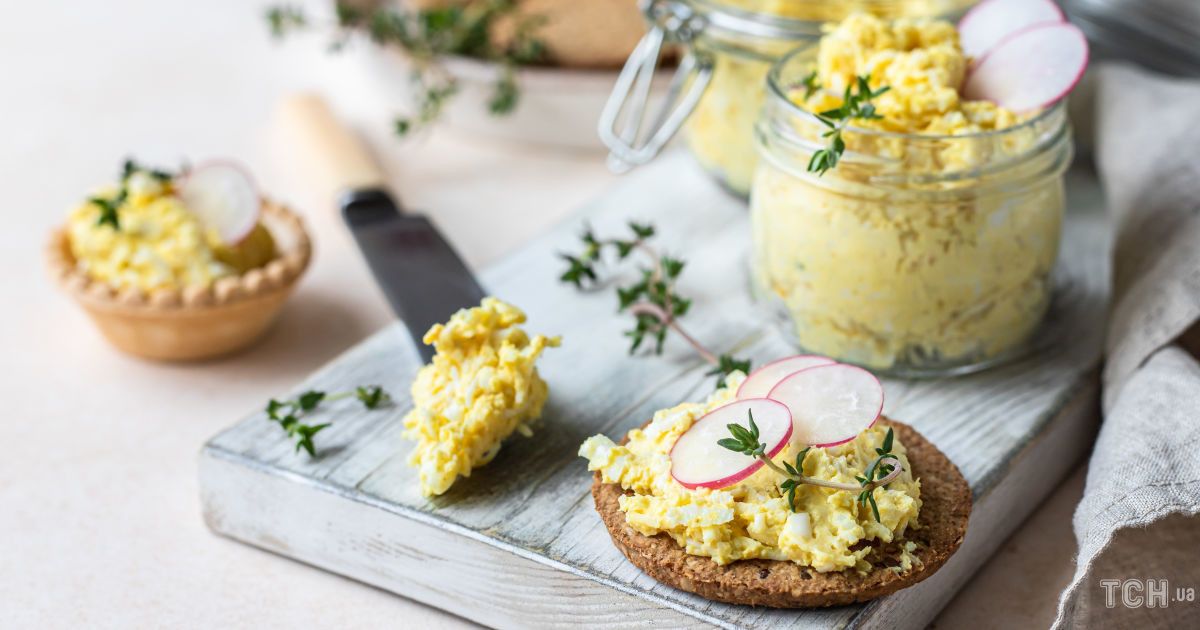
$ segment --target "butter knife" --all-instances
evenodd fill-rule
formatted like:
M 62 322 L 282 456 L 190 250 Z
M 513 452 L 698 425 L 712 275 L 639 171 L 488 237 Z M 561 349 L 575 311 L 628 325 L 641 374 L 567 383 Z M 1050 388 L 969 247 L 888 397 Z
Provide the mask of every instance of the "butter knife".
M 311 95 L 288 98 L 283 109 L 290 132 L 296 135 L 302 149 L 321 161 L 336 193 L 336 203 L 375 279 L 395 313 L 406 327 L 422 360 L 428 363 L 435 350 L 421 341 L 431 325 L 444 321 L 460 309 L 478 305 L 486 294 L 461 258 L 426 216 L 403 211 L 387 190 L 382 169 L 352 132 L 339 122 L 321 98 Z

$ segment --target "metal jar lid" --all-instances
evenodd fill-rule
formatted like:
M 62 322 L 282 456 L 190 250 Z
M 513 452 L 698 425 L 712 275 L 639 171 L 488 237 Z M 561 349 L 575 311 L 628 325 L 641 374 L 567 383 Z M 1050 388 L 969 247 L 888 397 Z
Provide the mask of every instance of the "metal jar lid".
M 610 151 L 608 164 L 613 171 L 622 172 L 651 161 L 675 135 L 696 106 L 711 80 L 714 62 L 710 55 L 690 45 L 700 36 L 730 40 L 745 38 L 800 41 L 818 35 L 812 22 L 770 16 L 743 11 L 727 10 L 710 0 L 639 0 L 650 26 L 646 34 L 632 52 L 621 72 L 601 114 L 598 126 L 599 136 Z M 680 45 L 686 50 L 672 78 L 663 102 L 644 133 L 651 85 L 663 54 L 664 45 Z

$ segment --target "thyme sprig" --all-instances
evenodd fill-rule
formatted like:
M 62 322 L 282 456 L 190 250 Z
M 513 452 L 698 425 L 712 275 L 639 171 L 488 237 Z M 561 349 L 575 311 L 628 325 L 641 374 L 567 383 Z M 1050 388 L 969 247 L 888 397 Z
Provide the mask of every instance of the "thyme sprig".
M 122 187 L 114 198 L 107 198 L 99 196 L 93 196 L 88 199 L 88 202 L 96 206 L 100 210 L 96 223 L 97 227 L 108 225 L 115 231 L 119 231 L 121 227 L 118 212 L 119 208 L 123 205 L 127 197 L 127 191 L 123 185 Z
M 507 115 L 517 107 L 520 94 L 516 76 L 517 67 L 546 61 L 545 45 L 536 37 L 536 31 L 544 22 L 543 17 L 520 15 L 515 0 L 471 0 L 453 6 L 413 9 L 388 5 L 365 8 L 346 1 L 335 2 L 336 19 L 330 51 L 341 51 L 356 33 L 381 46 L 393 46 L 404 52 L 415 65 L 409 79 L 414 93 L 413 114 L 395 119 L 394 130 L 399 136 L 404 136 L 437 120 L 448 102 L 458 93 L 458 82 L 441 64 L 438 58 L 444 55 L 461 55 L 499 63 L 500 70 L 487 105 L 490 113 L 497 116 Z M 314 25 L 302 8 L 289 5 L 278 5 L 267 8 L 266 19 L 273 37 L 281 38 Z M 502 22 L 513 25 L 510 38 L 502 44 L 492 40 L 494 26 Z
M 128 200 L 128 184 L 131 177 L 138 172 L 145 172 L 155 179 L 165 184 L 173 180 L 176 175 L 166 170 L 149 168 L 140 165 L 130 157 L 123 161 L 119 177 L 120 187 L 115 195 L 110 198 L 99 196 L 89 197 L 87 201 L 96 206 L 100 212 L 96 223 L 97 227 L 107 225 L 114 230 L 120 230 L 119 208 Z
M 862 489 L 857 498 L 859 504 L 864 506 L 869 503 L 876 520 L 880 520 L 878 508 L 874 495 L 874 490 L 882 485 L 887 486 L 879 481 L 898 474 L 898 459 L 892 454 L 892 450 L 894 437 L 893 430 L 889 428 L 881 446 L 875 449 L 878 456 L 867 469 L 863 476 L 856 477 Z
M 875 448 L 878 456 L 867 469 L 863 476 L 857 476 L 858 485 L 830 481 L 803 475 L 803 464 L 811 448 L 805 448 L 797 454 L 794 465 L 784 461 L 782 468 L 765 454 L 767 445 L 759 441 L 760 436 L 751 411 L 748 415 L 749 428 L 733 423 L 726 425 L 732 437 L 719 439 L 718 446 L 761 460 L 764 465 L 785 478 L 780 487 L 786 496 L 791 510 L 796 511 L 795 494 L 797 487 L 805 484 L 841 490 L 858 492 L 857 501 L 862 506 L 870 505 L 877 522 L 881 520 L 873 492 L 876 488 L 885 487 L 902 473 L 900 461 L 891 451 L 894 439 L 893 430 L 889 428 L 881 447 Z
M 820 135 L 828 140 L 829 144 L 826 148 L 815 151 L 808 162 L 807 171 L 816 173 L 820 176 L 837 165 L 845 150 L 845 144 L 842 134 L 843 129 L 853 120 L 878 120 L 883 118 L 876 113 L 875 105 L 871 101 L 890 90 L 890 86 L 884 86 L 872 91 L 869 84 L 870 75 L 861 75 L 844 89 L 842 106 L 815 114 L 818 121 L 829 128 Z M 816 77 L 815 73 L 808 76 L 803 84 L 806 89 L 806 98 L 817 89 Z
M 747 359 L 743 360 L 739 359 L 727 354 L 722 354 L 717 357 L 717 362 L 706 375 L 719 377 L 715 387 L 720 388 L 725 387 L 725 378 L 734 371 L 739 371 L 745 374 L 749 374 L 751 370 L 751 361 Z
M 354 397 L 368 410 L 376 409 L 391 400 L 389 394 L 379 386 L 359 386 L 355 390 L 331 394 L 317 390 L 306 390 L 293 399 L 281 401 L 274 399 L 269 400 L 265 408 L 267 419 L 278 424 L 295 442 L 296 453 L 302 448 L 311 456 L 315 456 L 316 452 L 313 437 L 332 423 L 308 424 L 302 422 L 302 418 L 323 403 L 330 403 L 338 400 Z
M 820 89 L 820 84 L 817 71 L 813 70 L 798 84 L 806 90 L 804 96 L 805 100 L 809 99 L 816 91 Z
M 657 234 L 653 225 L 629 221 L 629 238 L 599 238 L 590 227 L 586 227 L 580 237 L 583 248 L 578 254 L 560 253 L 567 266 L 558 279 L 581 289 L 599 282 L 599 269 L 604 263 L 605 251 L 613 251 L 618 262 L 626 260 L 635 252 L 641 252 L 650 265 L 641 267 L 637 282 L 617 287 L 618 312 L 627 312 L 634 316 L 634 327 L 623 334 L 630 339 L 629 354 L 635 353 L 648 338 L 654 340 L 654 355 L 662 354 L 668 333 L 674 331 L 713 367 L 707 374 L 717 376 L 717 388 L 725 387 L 725 378 L 736 369 L 749 373 L 751 362 L 725 354 L 717 355 L 704 346 L 677 321 L 691 309 L 692 301 L 676 293 L 676 282 L 687 264 L 682 259 L 659 253 L 647 242 Z

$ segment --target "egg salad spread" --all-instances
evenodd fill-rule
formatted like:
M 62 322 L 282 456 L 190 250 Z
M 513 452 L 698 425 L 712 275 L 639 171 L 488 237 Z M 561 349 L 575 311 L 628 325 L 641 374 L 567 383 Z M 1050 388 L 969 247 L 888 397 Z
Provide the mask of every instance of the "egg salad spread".
M 1064 207 L 1062 174 L 1071 156 L 1069 133 L 1061 110 L 1020 116 L 989 102 L 963 100 L 959 92 L 968 64 L 953 25 L 943 21 L 902 19 L 890 22 L 865 14 L 855 14 L 828 32 L 802 68 L 780 74 L 780 90 L 793 101 L 764 114 L 762 125 L 777 125 L 809 144 L 766 135 L 758 145 L 765 159 L 756 174 L 751 201 L 755 287 L 758 295 L 776 304 L 803 350 L 907 376 L 932 374 L 985 365 L 1015 350 L 1032 334 L 1049 305 L 1052 271 L 1057 258 Z M 844 90 L 860 77 L 868 77 L 871 89 L 889 88 L 871 101 L 879 118 L 853 121 L 844 133 L 846 152 L 836 167 L 818 176 L 805 167 L 825 128 L 806 112 L 823 112 L 841 106 Z M 812 76 L 817 89 L 801 85 L 803 76 Z
M 887 86 L 890 90 L 873 100 L 879 118 L 854 121 L 856 126 L 896 132 L 941 135 L 959 135 L 1007 128 L 1019 121 L 1017 115 L 988 101 L 967 101 L 960 98 L 959 90 L 964 80 L 969 61 L 962 51 L 955 26 L 943 20 L 907 19 L 887 21 L 866 13 L 855 13 L 821 37 L 817 55 L 816 80 L 819 87 L 805 98 L 807 90 L 793 90 L 794 97 L 807 111 L 820 112 L 840 107 L 845 89 L 853 84 L 858 76 L 868 76 L 873 87 Z
M 207 229 L 176 195 L 170 179 L 139 170 L 129 174 L 120 190 L 112 188 L 105 189 L 73 210 L 68 217 L 67 231 L 71 252 L 79 269 L 95 280 L 105 282 L 117 289 L 134 288 L 148 293 L 157 289 L 209 285 L 217 279 L 266 264 L 274 255 L 274 242 L 268 230 L 260 224 L 240 243 L 233 245 L 222 243 L 214 230 Z M 119 222 L 102 222 L 103 203 L 111 204 Z
M 630 431 L 623 446 L 602 435 L 591 437 L 580 447 L 579 454 L 588 460 L 588 470 L 599 471 L 603 482 L 619 484 L 627 492 L 618 502 L 629 526 L 645 536 L 667 533 L 687 554 L 710 557 L 719 565 L 747 559 L 764 559 L 796 562 L 822 572 L 853 570 L 868 573 L 873 567 L 867 559 L 871 541 L 890 542 L 903 540 L 907 528 L 916 528 L 921 505 L 920 482 L 912 478 L 904 446 L 896 439 L 892 449 L 905 471 L 891 483 L 874 491 L 880 518 L 876 521 L 870 508 L 859 505 L 854 492 L 804 484 L 797 488 L 793 512 L 779 487 L 780 477 L 765 466 L 737 484 L 721 489 L 686 489 L 672 478 L 670 452 L 677 438 L 707 413 L 733 401 L 744 376 L 736 372 L 727 379 L 727 384 L 702 403 L 685 403 L 656 413 L 647 427 Z M 886 430 L 875 426 L 849 442 L 832 448 L 812 448 L 804 459 L 803 475 L 852 485 L 876 457 L 875 448 L 882 444 Z M 900 563 L 892 569 L 903 573 L 914 565 L 916 544 L 908 540 L 901 546 Z M 793 461 L 800 446 L 792 444 L 775 457 L 776 461 Z
M 421 492 L 427 496 L 439 495 L 447 491 L 459 476 L 468 477 L 472 470 L 491 461 L 500 450 L 502 441 L 515 432 L 531 436 L 530 423 L 539 418 L 548 395 L 548 386 L 538 373 L 535 363 L 545 348 L 559 346 L 559 337 L 529 336 L 519 325 L 527 320 L 522 310 L 490 296 L 477 307 L 460 310 L 445 324 L 434 325 L 422 339 L 437 350 L 432 362 L 420 369 L 411 389 L 414 407 L 404 418 L 404 437 L 417 443 L 408 460 L 410 465 L 418 468 Z
M 766 77 L 773 63 L 784 54 L 807 40 L 815 40 L 820 34 L 823 23 L 844 18 L 856 9 L 887 17 L 944 15 L 962 8 L 970 2 L 962 0 L 797 1 L 793 0 L 710 0 L 709 4 L 754 16 L 757 20 L 769 25 L 784 19 L 778 27 L 792 34 L 787 37 L 769 38 L 765 37 L 717 38 L 702 40 L 696 44 L 702 56 L 711 60 L 713 67 L 710 83 L 687 122 L 685 132 L 689 148 L 703 168 L 718 176 L 729 189 L 742 196 L 748 195 L 758 159 L 754 144 L 754 125 L 766 98 Z
M 785 51 L 788 44 L 769 44 L 758 54 L 715 51 L 711 53 L 713 68 L 709 86 L 688 119 L 684 131 L 689 150 L 702 168 L 714 175 L 732 192 L 743 197 L 749 194 L 755 167 L 758 159 L 753 140 L 754 123 L 765 99 L 764 85 L 765 77 L 776 57 Z

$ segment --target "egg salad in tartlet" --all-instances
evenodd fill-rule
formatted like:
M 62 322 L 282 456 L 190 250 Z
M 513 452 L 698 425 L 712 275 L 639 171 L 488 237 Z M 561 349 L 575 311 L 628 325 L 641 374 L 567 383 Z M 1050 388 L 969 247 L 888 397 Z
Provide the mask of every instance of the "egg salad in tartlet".
M 598 511 L 618 549 L 636 566 L 663 583 L 722 602 L 786 608 L 834 606 L 869 600 L 919 582 L 937 570 L 958 548 L 965 534 L 971 505 L 971 491 L 955 465 L 910 426 L 879 416 L 883 396 L 852 414 L 865 429 L 837 427 L 846 437 L 821 432 L 841 422 L 836 407 L 846 400 L 843 376 L 859 368 L 829 362 L 803 371 L 825 370 L 824 379 L 806 378 L 802 372 L 773 376 L 770 399 L 752 391 L 738 372 L 704 402 L 686 403 L 657 412 L 647 424 L 629 431 L 619 443 L 599 434 L 584 441 L 579 453 L 594 473 L 592 492 Z M 843 389 L 813 396 L 825 383 Z M 788 392 L 788 379 L 800 386 Z
M 65 226 L 53 232 L 45 255 L 53 278 L 84 308 L 106 338 L 121 351 L 148 358 L 167 360 L 203 359 L 236 351 L 257 339 L 273 321 L 309 262 L 312 244 L 298 216 L 282 206 L 260 198 L 253 182 L 239 166 L 224 162 L 207 164 L 178 174 L 144 167 L 127 160 L 116 183 L 91 193 L 70 212 Z

